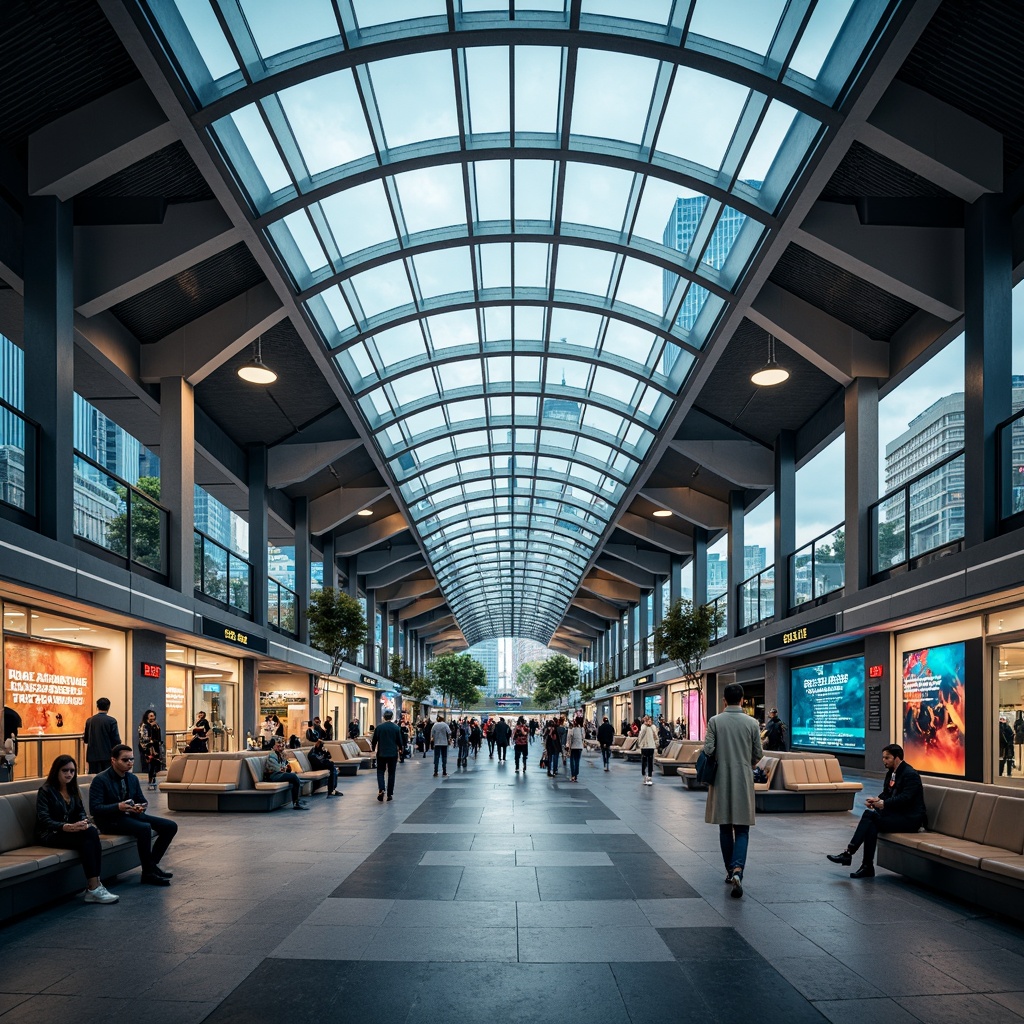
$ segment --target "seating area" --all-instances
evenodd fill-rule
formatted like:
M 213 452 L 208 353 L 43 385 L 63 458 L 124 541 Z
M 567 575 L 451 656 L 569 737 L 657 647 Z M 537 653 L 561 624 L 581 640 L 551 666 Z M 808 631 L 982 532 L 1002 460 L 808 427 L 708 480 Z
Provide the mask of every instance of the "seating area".
M 673 740 L 666 747 L 661 755 L 656 755 L 654 760 L 656 769 L 660 769 L 663 776 L 671 776 L 676 774 L 676 768 L 693 765 L 703 745 L 702 741 L 682 740 Z
M 267 757 L 246 750 L 213 754 L 187 754 L 176 757 L 169 765 L 165 779 L 158 786 L 166 796 L 168 808 L 172 810 L 205 811 L 271 811 L 290 802 L 290 788 L 288 782 L 264 782 L 263 775 Z M 303 749 L 289 749 L 286 754 L 303 783 L 303 793 L 310 794 L 329 782 L 329 770 L 313 770 Z M 361 763 L 357 753 L 352 756 L 344 750 L 345 744 L 324 744 L 329 748 L 340 776 L 354 776 L 358 771 Z
M 78 852 L 37 845 L 35 839 L 36 809 L 36 792 L 40 783 L 36 778 L 23 787 L 15 783 L 6 785 L 0 799 L 0 922 L 81 890 L 85 884 Z M 130 837 L 101 835 L 103 881 L 140 866 L 136 843 Z M 78 781 L 84 803 L 88 808 L 88 791 L 92 776 L 81 776 Z
M 755 783 L 755 808 L 758 813 L 784 812 L 848 811 L 852 809 L 856 793 L 863 789 L 862 783 L 844 780 L 841 767 L 835 755 L 796 751 L 773 751 L 771 755 L 764 756 L 758 765 L 768 776 L 767 782 Z M 697 783 L 695 766 L 683 765 L 674 769 L 688 790 L 706 788 Z
M 878 836 L 877 864 L 927 886 L 1002 915 L 1024 921 L 1024 799 L 1016 791 L 985 784 L 926 779 L 924 789 L 928 829 L 915 833 L 889 833 Z

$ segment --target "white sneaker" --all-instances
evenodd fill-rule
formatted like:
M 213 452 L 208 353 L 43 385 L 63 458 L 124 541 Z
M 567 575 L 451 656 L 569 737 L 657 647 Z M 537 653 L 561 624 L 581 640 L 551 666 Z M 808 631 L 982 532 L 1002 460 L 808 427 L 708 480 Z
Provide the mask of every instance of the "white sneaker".
M 110 892 L 102 884 L 93 890 L 86 890 L 84 897 L 84 902 L 89 903 L 106 904 L 117 903 L 119 900 L 119 896 Z

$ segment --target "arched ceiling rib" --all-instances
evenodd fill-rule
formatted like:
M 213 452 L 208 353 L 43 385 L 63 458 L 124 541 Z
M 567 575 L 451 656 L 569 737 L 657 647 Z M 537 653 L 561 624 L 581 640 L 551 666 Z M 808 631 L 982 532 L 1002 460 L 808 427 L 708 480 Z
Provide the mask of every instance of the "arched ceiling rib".
M 877 33 L 898 6 L 897 0 L 762 1 L 737 20 L 727 3 L 631 0 L 618 6 L 632 17 L 609 17 L 607 0 L 546 0 L 492 10 L 481 0 L 311 0 L 299 7 L 230 0 L 152 5 L 148 11 L 196 104 L 192 120 L 217 151 L 325 346 L 389 469 L 453 615 L 467 643 L 498 635 L 551 639 L 597 549 L 721 319 L 728 312 L 814 152 L 842 121 L 841 106 Z

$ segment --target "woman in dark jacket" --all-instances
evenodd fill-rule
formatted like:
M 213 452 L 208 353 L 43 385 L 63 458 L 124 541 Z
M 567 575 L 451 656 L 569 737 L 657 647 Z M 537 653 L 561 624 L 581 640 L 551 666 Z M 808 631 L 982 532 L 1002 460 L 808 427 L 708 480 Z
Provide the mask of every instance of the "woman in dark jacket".
M 76 850 L 79 854 L 87 882 L 86 903 L 117 903 L 120 897 L 109 892 L 100 882 L 101 848 L 98 830 L 88 822 L 77 781 L 77 764 L 71 755 L 59 755 L 53 762 L 46 781 L 38 791 L 36 811 L 36 833 L 39 843 L 48 847 Z
M 548 762 L 547 773 L 550 778 L 558 775 L 559 758 L 562 751 L 562 741 L 558 735 L 557 719 L 549 724 L 545 733 L 545 750 Z
M 206 717 L 205 711 L 198 711 L 196 720 L 192 729 L 192 739 L 187 748 L 188 752 L 199 753 L 205 753 L 209 752 L 208 741 L 208 736 L 211 727 Z
M 148 790 L 156 790 L 156 778 L 161 766 L 162 748 L 162 733 L 153 710 L 149 710 L 144 715 L 138 729 L 140 756 L 146 761 L 148 772 Z

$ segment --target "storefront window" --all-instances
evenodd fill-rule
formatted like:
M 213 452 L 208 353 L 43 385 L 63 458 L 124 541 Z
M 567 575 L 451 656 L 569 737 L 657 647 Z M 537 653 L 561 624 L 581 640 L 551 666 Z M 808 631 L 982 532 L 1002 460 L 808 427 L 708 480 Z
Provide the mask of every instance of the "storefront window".
M 994 649 L 994 676 L 997 682 L 998 709 L 993 727 L 994 735 L 993 750 L 995 761 L 992 778 L 1002 784 L 1008 783 L 1024 786 L 1024 642 L 1002 645 Z
M 237 742 L 239 705 L 237 691 L 241 671 L 238 660 L 230 657 L 197 650 L 169 642 L 166 649 L 166 678 L 165 697 L 166 717 L 165 732 L 168 750 L 181 750 L 191 739 L 192 727 L 199 712 L 204 711 L 211 728 L 207 741 L 210 752 L 238 749 L 243 745 Z

